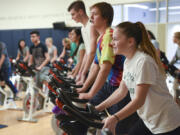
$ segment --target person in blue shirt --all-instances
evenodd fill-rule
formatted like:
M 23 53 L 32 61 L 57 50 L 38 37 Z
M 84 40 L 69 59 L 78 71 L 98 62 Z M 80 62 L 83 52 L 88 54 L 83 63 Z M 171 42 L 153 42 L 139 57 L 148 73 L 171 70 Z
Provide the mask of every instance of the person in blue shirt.
M 11 73 L 11 66 L 8 55 L 7 49 L 5 43 L 1 42 L 0 43 L 0 72 L 1 80 L 4 80 L 7 85 L 9 86 L 12 91 L 14 95 L 14 98 L 16 98 L 18 91 L 11 81 L 10 79 Z

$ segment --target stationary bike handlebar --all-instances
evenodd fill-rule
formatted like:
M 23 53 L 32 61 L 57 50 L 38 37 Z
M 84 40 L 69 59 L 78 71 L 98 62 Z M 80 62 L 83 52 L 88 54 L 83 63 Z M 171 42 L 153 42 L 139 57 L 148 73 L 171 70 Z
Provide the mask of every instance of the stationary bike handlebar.
M 163 58 L 161 58 L 162 64 L 163 62 L 163 66 L 165 70 L 165 71 L 175 78 L 179 80 L 177 81 L 180 82 L 180 73 L 176 72 L 177 70 L 178 72 L 178 68 L 173 65 L 169 64 L 169 62 L 168 62 Z
M 57 95 L 58 95 L 56 91 L 58 90 L 56 89 L 60 89 L 67 92 L 67 94 L 71 97 L 77 97 L 80 95 L 76 92 L 75 88 L 71 87 L 66 85 L 67 86 L 64 86 L 64 82 L 58 79 L 56 76 L 50 75 L 49 77 L 49 81 L 48 85 L 49 89 Z
M 61 71 L 72 71 L 72 69 L 66 66 L 62 63 L 58 61 L 55 61 L 53 64 L 53 66 L 60 70 Z
M 63 111 L 64 110 L 69 113 L 76 119 L 83 124 L 90 127 L 94 127 L 100 129 L 102 128 L 104 124 L 100 122 L 95 122 L 92 120 L 91 120 L 84 116 L 82 114 L 71 107 L 67 105 L 64 105 L 63 107 Z
M 57 90 L 56 88 L 56 92 L 57 92 L 60 97 L 61 95 L 60 99 L 61 98 L 65 99 L 65 102 L 69 103 L 69 104 L 73 102 L 82 103 L 83 104 L 88 102 L 90 100 L 85 99 L 81 99 L 77 98 L 79 97 L 79 94 L 75 92 L 71 92 L 67 90 L 68 91 L 66 91 L 62 89 L 58 88 Z
M 64 78 L 63 76 L 57 74 L 56 70 L 57 71 L 58 70 L 53 69 L 55 70 L 51 69 L 50 68 L 49 72 L 54 78 L 55 79 L 60 83 L 67 86 L 68 87 L 80 88 L 84 85 L 77 85 L 73 83 L 72 82 L 65 79 Z
M 80 108 L 73 104 L 71 99 L 68 97 L 64 91 L 60 91 L 59 97 L 58 99 L 63 102 L 64 105 L 68 105 L 69 106 L 75 110 L 79 111 L 80 113 L 86 117 L 90 117 L 90 118 L 98 120 L 101 120 L 107 115 L 103 112 L 99 112 L 90 104 L 86 104 L 86 108 Z
M 180 84 L 180 73 L 176 72 L 178 71 L 178 68 L 171 64 L 169 62 L 166 56 L 165 57 L 165 53 L 161 51 L 160 54 L 160 58 L 164 68 L 166 72 L 167 73 L 168 73 L 176 79 L 177 79 Z
M 35 73 L 32 69 L 32 67 L 29 67 L 26 62 L 25 62 L 21 60 L 15 61 L 17 60 L 12 59 L 14 60 L 11 60 L 11 62 L 16 69 L 16 72 L 20 73 L 20 75 L 25 76 L 34 76 L 35 74 Z

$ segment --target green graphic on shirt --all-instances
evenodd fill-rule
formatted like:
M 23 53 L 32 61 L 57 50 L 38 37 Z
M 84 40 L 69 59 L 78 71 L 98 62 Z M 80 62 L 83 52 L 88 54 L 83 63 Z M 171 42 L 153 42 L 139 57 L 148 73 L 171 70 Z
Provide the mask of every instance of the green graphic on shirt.
M 135 80 L 134 77 L 135 75 L 129 72 L 128 72 L 124 75 L 123 79 L 127 82 L 131 84 L 133 84 Z M 129 92 L 132 94 L 136 93 L 135 92 L 135 89 L 133 88 L 128 88 Z
M 129 72 L 128 71 L 126 75 L 125 73 L 124 80 L 127 80 L 129 82 L 134 82 L 134 75 L 133 75 Z
M 134 88 L 129 88 L 129 90 L 130 94 L 134 94 L 135 92 L 134 93 Z

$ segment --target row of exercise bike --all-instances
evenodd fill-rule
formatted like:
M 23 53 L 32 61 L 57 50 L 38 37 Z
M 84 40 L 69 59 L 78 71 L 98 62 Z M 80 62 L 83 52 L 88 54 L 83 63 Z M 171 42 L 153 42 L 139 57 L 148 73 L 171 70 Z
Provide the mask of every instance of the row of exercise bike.
M 92 105 L 88 103 L 88 100 L 81 100 L 77 97 L 79 96 L 75 89 L 82 87 L 75 84 L 75 80 L 67 78 L 67 72 L 71 70 L 71 69 L 64 65 L 63 61 L 57 61 L 50 65 L 49 76 L 48 84 L 43 84 L 42 90 L 35 85 L 34 77 L 38 71 L 32 66 L 28 67 L 27 64 L 21 61 L 16 61 L 12 60 L 13 65 L 15 68 L 16 76 L 13 78 L 15 83 L 18 88 L 22 85 L 26 88 L 25 97 L 23 101 L 23 114 L 22 118 L 18 119 L 22 121 L 37 122 L 37 119 L 34 118 L 38 114 L 51 111 L 50 109 L 53 107 L 52 111 L 53 115 L 51 123 L 53 129 L 56 133 L 56 135 L 61 135 L 66 134 L 70 135 L 85 134 L 88 132 L 91 132 L 91 134 L 95 134 L 107 135 L 111 135 L 110 130 L 106 129 L 101 130 L 103 126 L 102 120 L 107 116 L 106 112 L 98 112 Z M 8 103 L 7 101 L 12 98 L 12 94 L 8 95 L 0 86 L 0 92 L 3 97 L 4 101 L 3 109 L 9 109 Z M 15 104 L 12 109 L 18 109 Z M 77 130 L 79 129 L 84 129 L 81 131 Z
M 15 68 L 16 75 L 14 78 L 17 89 L 22 85 L 26 90 L 25 97 L 23 101 L 23 117 L 17 120 L 33 122 L 37 122 L 37 119 L 35 119 L 36 114 L 47 112 L 51 112 L 50 108 L 54 107 L 52 108 L 53 115 L 51 123 L 53 129 L 57 135 L 69 134 L 68 135 L 86 134 L 87 130 L 93 134 L 98 133 L 95 134 L 109 135 L 111 134 L 107 129 L 101 130 L 103 126 L 102 120 L 108 115 L 106 111 L 102 112 L 98 112 L 92 105 L 88 103 L 88 100 L 82 100 L 78 99 L 78 94 L 75 89 L 82 87 L 76 85 L 74 80 L 67 78 L 67 74 L 71 69 L 66 66 L 62 61 L 57 61 L 50 65 L 49 76 L 49 80 L 47 85 L 43 85 L 43 88 L 41 89 L 35 85 L 34 78 L 37 71 L 34 66 L 28 67 L 27 64 L 21 61 L 15 62 L 17 61 L 12 61 Z M 167 83 L 171 91 L 172 88 L 174 98 L 179 103 L 180 95 L 179 89 L 180 75 L 177 71 L 178 70 L 174 65 L 170 65 L 164 53 L 161 52 L 161 60 L 167 74 L 171 79 L 167 79 Z M 8 106 L 12 98 L 12 94 L 7 94 L 1 86 L 0 91 L 1 99 L 4 105 L 1 109 L 7 109 L 9 108 L 20 109 L 16 107 L 15 102 L 11 102 L 12 106 Z M 83 131 L 79 131 L 80 128 Z

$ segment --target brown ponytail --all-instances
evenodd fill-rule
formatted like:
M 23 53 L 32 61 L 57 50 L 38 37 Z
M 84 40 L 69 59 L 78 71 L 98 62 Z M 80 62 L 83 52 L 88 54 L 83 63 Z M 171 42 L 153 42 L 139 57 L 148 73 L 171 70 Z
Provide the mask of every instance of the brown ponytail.
M 144 25 L 140 22 L 133 23 L 129 22 L 125 22 L 121 23 L 116 27 L 122 29 L 124 34 L 129 38 L 129 37 L 133 37 L 135 39 L 137 47 L 140 51 L 142 51 L 147 54 L 151 56 L 155 61 L 158 66 L 161 73 L 164 74 L 165 74 L 164 70 L 162 66 L 162 64 L 158 55 L 155 48 L 149 39 L 148 36 L 147 32 Z
M 139 49 L 145 53 L 149 55 L 154 59 L 157 64 L 159 68 L 160 72 L 164 74 L 165 73 L 163 68 L 162 66 L 162 62 L 161 62 L 159 57 L 155 48 L 149 39 L 148 36 L 145 26 L 140 22 L 135 23 L 140 26 L 139 27 L 141 28 L 142 35 L 142 39 L 139 45 Z

